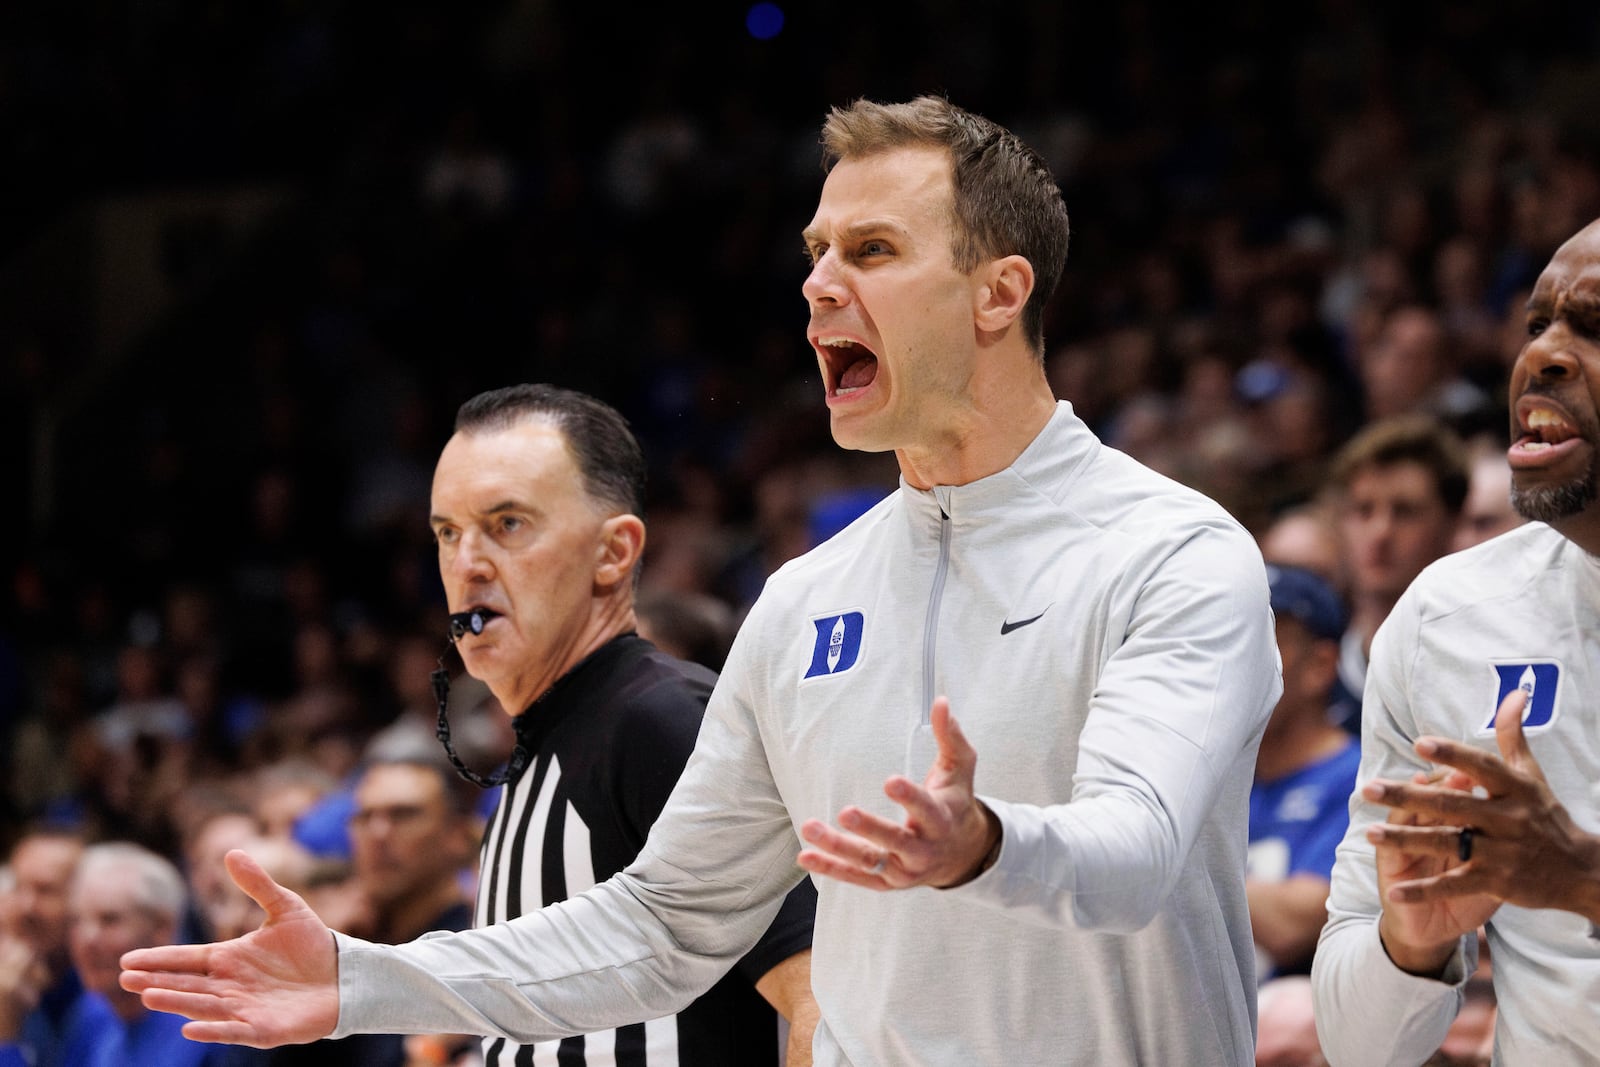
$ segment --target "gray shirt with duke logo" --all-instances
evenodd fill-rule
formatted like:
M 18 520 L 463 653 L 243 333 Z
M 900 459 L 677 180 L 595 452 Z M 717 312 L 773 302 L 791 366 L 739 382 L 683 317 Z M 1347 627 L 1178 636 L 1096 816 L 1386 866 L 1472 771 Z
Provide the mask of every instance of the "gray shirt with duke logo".
M 1528 744 L 1556 796 L 1583 830 L 1600 833 L 1600 724 L 1594 696 L 1600 692 L 1600 562 L 1543 523 L 1530 523 L 1481 545 L 1436 561 L 1414 581 L 1375 636 L 1363 703 L 1361 783 L 1375 777 L 1404 781 L 1428 766 L 1412 751 L 1413 740 L 1424 734 L 1460 739 L 1497 753 L 1492 721 L 1501 699 L 1524 681 L 1534 689 L 1523 721 Z M 1312 967 L 1319 1035 L 1330 1063 L 1358 1067 L 1422 1063 L 1438 1048 L 1461 1003 L 1463 985 L 1476 964 L 1476 938 L 1464 938 L 1442 981 L 1408 975 L 1390 961 L 1377 934 L 1379 906 L 1373 847 L 1365 838 L 1365 829 L 1389 811 L 1355 793 L 1350 828 L 1337 853 L 1326 925 Z M 1588 921 L 1570 912 L 1501 905 L 1487 925 L 1498 1005 L 1496 1065 L 1593 1063 L 1600 1041 L 1600 943 Z
M 749 949 L 797 878 L 798 825 L 855 803 L 903 819 L 881 790 L 889 774 L 922 779 L 935 753 L 928 705 L 943 693 L 979 755 L 976 788 L 1003 822 L 1004 844 L 996 866 L 961 889 L 876 893 L 821 880 L 812 979 L 822 1015 L 814 1050 L 823 1067 L 920 1064 L 1243 1065 L 1253 1063 L 1254 964 L 1244 885 L 1248 795 L 1257 743 L 1280 689 L 1263 564 L 1249 535 L 1211 501 L 1104 447 L 1064 404 L 1012 467 L 965 486 L 899 490 L 829 542 L 777 571 L 744 625 L 709 706 L 695 752 L 637 862 L 584 895 L 497 927 L 389 948 L 340 937 L 341 1033 L 377 1028 L 504 1033 L 522 1042 L 676 1011 Z

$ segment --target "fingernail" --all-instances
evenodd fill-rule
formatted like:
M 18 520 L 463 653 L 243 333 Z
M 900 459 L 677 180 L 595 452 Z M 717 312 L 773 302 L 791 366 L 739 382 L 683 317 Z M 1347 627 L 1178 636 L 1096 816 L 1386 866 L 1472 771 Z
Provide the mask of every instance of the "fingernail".
M 1438 745 L 1432 740 L 1423 739 L 1418 741 L 1415 746 L 1415 750 L 1420 754 L 1424 756 L 1432 756 L 1438 749 Z
M 1383 798 L 1385 791 L 1383 786 L 1376 782 L 1370 782 L 1363 786 L 1361 791 L 1364 798 L 1373 801 L 1377 801 Z

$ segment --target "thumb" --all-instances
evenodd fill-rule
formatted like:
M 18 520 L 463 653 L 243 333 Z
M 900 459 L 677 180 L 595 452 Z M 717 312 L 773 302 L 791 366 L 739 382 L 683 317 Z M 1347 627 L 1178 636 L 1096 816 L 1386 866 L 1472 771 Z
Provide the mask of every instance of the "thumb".
M 936 766 L 945 771 L 970 780 L 976 765 L 976 752 L 966 738 L 950 709 L 948 697 L 940 696 L 935 699 L 931 707 L 930 720 L 938 750 Z
M 1527 691 L 1519 687 L 1511 691 L 1500 703 L 1495 718 L 1495 731 L 1498 748 L 1502 757 L 1509 766 L 1523 769 L 1534 762 L 1531 752 L 1527 745 L 1522 726 L 1523 714 L 1529 698 Z
M 225 855 L 224 862 L 230 876 L 237 886 L 261 907 L 266 914 L 268 923 L 297 909 L 308 907 L 301 897 L 274 881 L 261 865 L 249 853 L 235 848 Z

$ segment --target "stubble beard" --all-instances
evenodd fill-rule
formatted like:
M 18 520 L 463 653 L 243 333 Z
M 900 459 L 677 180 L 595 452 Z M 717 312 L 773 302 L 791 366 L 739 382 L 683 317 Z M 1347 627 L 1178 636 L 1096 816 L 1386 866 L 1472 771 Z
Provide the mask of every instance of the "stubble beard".
M 1556 485 L 1542 485 L 1521 489 L 1514 484 L 1511 491 L 1511 503 L 1514 510 L 1525 519 L 1551 524 L 1579 515 L 1600 499 L 1600 485 L 1597 486 L 1595 453 L 1591 450 L 1591 457 L 1583 472 L 1572 480 Z

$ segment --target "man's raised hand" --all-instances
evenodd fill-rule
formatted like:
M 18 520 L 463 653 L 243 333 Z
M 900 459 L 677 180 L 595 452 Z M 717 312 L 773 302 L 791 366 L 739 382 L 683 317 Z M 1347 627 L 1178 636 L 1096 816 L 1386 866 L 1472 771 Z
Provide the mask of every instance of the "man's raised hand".
M 166 946 L 136 950 L 123 955 L 121 986 L 140 995 L 147 1008 L 188 1016 L 183 1035 L 195 1041 L 241 1044 L 261 1048 L 312 1041 L 329 1035 L 338 1021 L 337 950 L 330 930 L 298 895 L 277 884 L 249 855 L 236 849 L 224 858 L 233 881 L 262 907 L 267 917 L 259 929 L 232 941 L 206 945 Z
M 977 756 L 951 713 L 948 698 L 941 696 L 934 701 L 929 715 L 938 751 L 922 784 L 896 774 L 885 781 L 884 793 L 907 812 L 903 823 L 895 823 L 852 805 L 840 811 L 837 829 L 818 819 L 807 820 L 800 833 L 811 847 L 801 852 L 798 863 L 806 870 L 872 889 L 898 889 L 918 886 L 951 887 L 972 879 L 999 842 L 1001 830 L 998 820 L 976 796 L 973 787 Z

